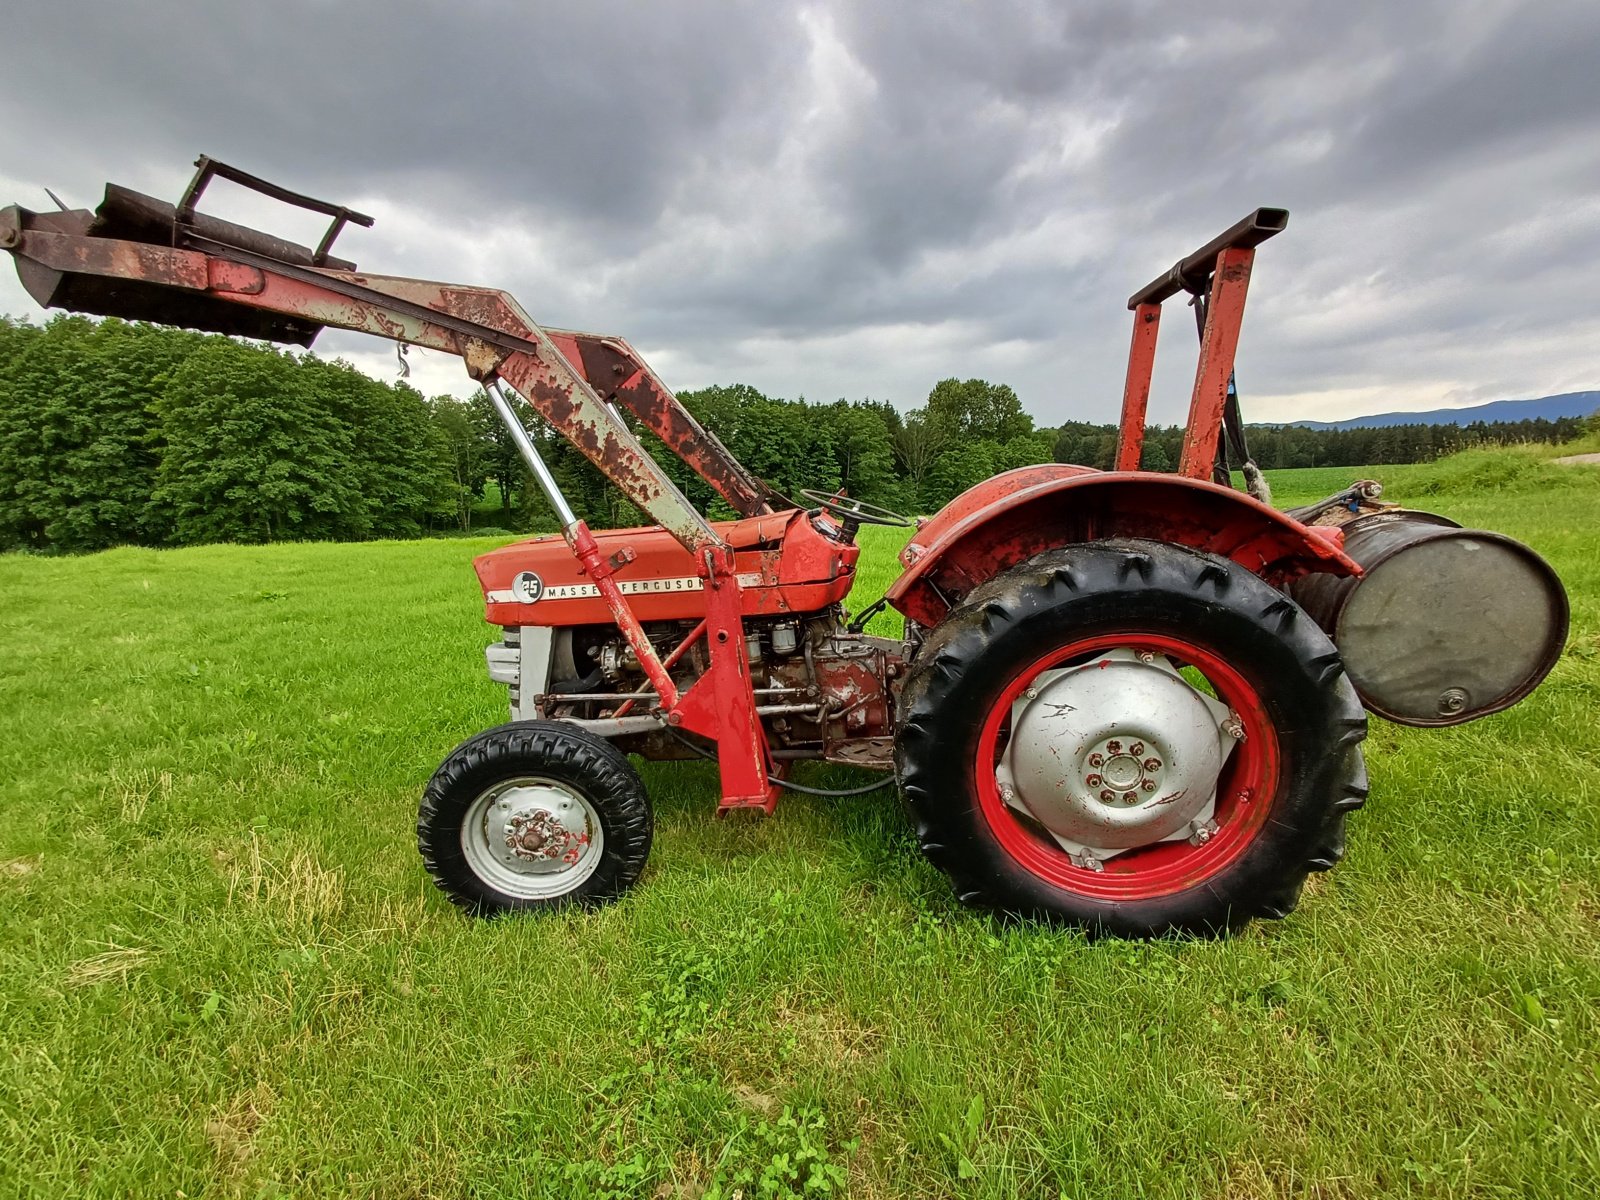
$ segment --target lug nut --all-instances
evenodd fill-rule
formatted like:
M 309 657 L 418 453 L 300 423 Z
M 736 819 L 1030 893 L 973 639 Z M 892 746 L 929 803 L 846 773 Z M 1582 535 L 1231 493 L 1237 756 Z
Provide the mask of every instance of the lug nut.
M 1142 789 L 1146 792 L 1152 792 L 1156 789 L 1157 785 L 1154 780 L 1146 779 L 1141 784 Z
M 1144 770 L 1149 771 L 1157 771 L 1161 769 L 1162 765 L 1161 761 L 1156 758 L 1152 757 L 1144 760 L 1142 765 Z
M 1146 664 L 1152 664 L 1154 660 L 1154 654 L 1149 651 L 1139 651 L 1137 655 L 1139 662 Z
M 1094 753 L 1089 756 L 1088 761 L 1089 765 L 1093 767 L 1099 767 L 1104 765 L 1104 756 L 1099 753 Z
M 1212 833 L 1208 828 L 1200 827 L 1195 831 L 1194 838 L 1195 843 L 1202 846 L 1208 843 L 1212 837 Z
M 1110 802 L 1115 799 L 1115 795 L 1110 789 L 1105 789 L 1099 792 L 1099 798 L 1105 802 Z
M 1099 774 L 1091 774 L 1087 776 L 1085 781 L 1088 787 L 1093 788 L 1100 787 L 1103 781 Z
M 1135 741 L 1129 748 L 1129 753 L 1136 757 L 1145 754 L 1145 745 L 1140 741 Z
M 1037 687 L 1031 686 L 1024 691 L 1025 698 L 1031 700 L 1037 698 L 1039 691 Z
M 1106 743 L 1107 750 L 1113 754 L 1119 754 L 1122 750 L 1122 743 L 1118 740 L 1111 740 Z

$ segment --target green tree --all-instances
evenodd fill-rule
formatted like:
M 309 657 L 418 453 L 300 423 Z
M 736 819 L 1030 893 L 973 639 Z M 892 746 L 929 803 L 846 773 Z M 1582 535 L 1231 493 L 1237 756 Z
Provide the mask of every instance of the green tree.
M 359 491 L 351 426 L 288 355 L 219 338 L 209 339 L 176 371 L 159 404 L 167 446 L 159 473 L 158 500 L 171 508 L 175 541 L 188 542 L 367 537 L 372 527 L 371 515 Z
M 972 440 L 985 440 L 1002 443 L 1031 434 L 1033 430 L 1033 420 L 1024 410 L 1014 390 L 1008 386 L 974 378 L 963 381 L 952 378 L 938 382 L 928 396 L 926 407 L 928 418 L 949 436 Z
M 449 465 L 449 450 L 421 394 L 404 384 L 385 384 L 368 377 L 344 361 L 329 362 L 308 356 L 299 361 L 300 375 L 325 406 L 350 429 L 352 484 L 362 499 L 363 512 L 350 514 L 350 520 L 370 537 L 413 537 L 455 517 L 455 508 Z
M 834 455 L 840 485 L 852 496 L 873 503 L 891 505 L 899 499 L 894 477 L 894 455 L 887 426 L 883 416 L 868 403 L 851 404 L 841 399 L 826 410 L 835 426 Z
M 469 403 L 449 395 L 440 395 L 429 402 L 431 419 L 443 446 L 455 524 L 463 531 L 470 531 L 474 502 L 482 498 L 489 475 L 488 466 L 493 444 L 484 437 Z
M 160 541 L 166 531 L 164 516 L 152 496 L 163 445 L 155 403 L 172 372 L 204 338 L 115 320 L 96 322 L 77 316 L 56 316 L 42 328 L 7 320 L 0 323 L 0 544 L 87 552 L 115 544 Z

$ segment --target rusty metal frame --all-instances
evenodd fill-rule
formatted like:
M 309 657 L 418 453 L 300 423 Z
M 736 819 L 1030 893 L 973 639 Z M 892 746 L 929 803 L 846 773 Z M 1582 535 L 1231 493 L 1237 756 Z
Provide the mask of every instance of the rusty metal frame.
M 1206 307 L 1205 325 L 1178 470 L 1185 478 L 1210 479 L 1216 461 L 1227 397 L 1228 381 L 1232 374 L 1255 251 L 1251 248 L 1229 247 L 1219 253 Z
M 1127 302 L 1134 318 L 1114 468 L 1120 472 L 1139 471 L 1162 302 L 1186 291 L 1205 304 L 1201 346 L 1180 455 L 1178 474 L 1191 479 L 1210 480 L 1216 460 L 1256 246 L 1287 228 L 1288 210 L 1261 207 L 1134 293 Z
M 573 363 L 580 364 L 589 382 L 602 397 L 627 409 L 674 454 L 712 487 L 743 518 L 796 506 L 744 467 L 708 429 L 702 427 L 625 339 L 573 331 L 547 330 Z
M 1134 325 L 1130 350 L 1115 463 L 1116 471 L 1137 471 L 1140 466 L 1161 310 L 1160 303 L 1143 303 L 1134 309 Z

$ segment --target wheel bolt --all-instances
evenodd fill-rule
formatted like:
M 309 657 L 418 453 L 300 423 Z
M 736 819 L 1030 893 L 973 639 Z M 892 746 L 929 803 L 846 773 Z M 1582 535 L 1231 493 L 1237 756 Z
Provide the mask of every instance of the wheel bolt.
M 1094 753 L 1089 756 L 1088 761 L 1089 765 L 1093 767 L 1099 767 L 1104 765 L 1104 756 L 1099 753 Z
M 1162 765 L 1161 761 L 1156 758 L 1152 757 L 1144 760 L 1142 765 L 1144 770 L 1149 771 L 1156 771 L 1161 769 Z
M 1119 754 L 1122 750 L 1122 743 L 1118 740 L 1109 740 L 1106 745 L 1107 750 L 1113 754 Z
M 1146 779 L 1141 784 L 1142 789 L 1146 792 L 1152 792 L 1156 789 L 1157 785 L 1154 780 Z
M 1103 783 L 1102 777 L 1098 774 L 1091 774 L 1086 777 L 1085 783 L 1091 788 L 1097 788 Z
M 1105 802 L 1110 802 L 1115 799 L 1115 795 L 1110 789 L 1104 789 L 1099 794 L 1099 798 Z
M 1136 757 L 1144 754 L 1145 750 L 1144 744 L 1139 741 L 1135 741 L 1129 748 L 1129 753 Z

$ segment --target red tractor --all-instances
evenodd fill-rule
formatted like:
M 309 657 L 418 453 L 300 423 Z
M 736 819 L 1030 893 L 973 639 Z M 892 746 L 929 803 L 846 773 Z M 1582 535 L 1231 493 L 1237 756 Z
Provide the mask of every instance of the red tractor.
M 511 543 L 476 560 L 489 620 L 505 633 L 487 652 L 490 676 L 509 687 L 511 720 L 453 749 L 424 789 L 417 835 L 426 870 L 455 903 L 477 915 L 612 900 L 638 880 L 652 843 L 651 802 L 629 757 L 715 759 L 720 771 L 720 811 L 773 808 L 797 759 L 884 771 L 905 797 L 922 848 L 968 904 L 1126 935 L 1223 931 L 1292 910 L 1308 872 L 1331 869 L 1345 851 L 1345 817 L 1366 799 L 1365 709 L 1417 726 L 1454 724 L 1505 708 L 1533 690 L 1561 651 L 1568 617 L 1564 590 L 1544 561 L 1513 540 L 1381 504 L 1365 483 L 1297 513 L 1272 509 L 1244 447 L 1231 373 L 1255 247 L 1286 227 L 1286 212 L 1262 208 L 1131 297 L 1134 325 L 1115 471 L 1046 463 L 991 478 L 916 525 L 885 602 L 905 617 L 903 638 L 870 637 L 848 613 L 862 523 L 911 526 L 907 518 L 823 491 L 802 491 L 799 505 L 745 471 L 621 338 L 541 328 L 504 292 L 364 273 L 329 253 L 340 230 L 372 220 L 205 159 L 176 206 L 110 184 L 97 211 L 0 211 L 0 243 L 41 305 L 306 345 L 330 325 L 459 355 L 488 394 L 562 525 L 562 534 Z M 1177 473 L 1140 471 L 1140 447 L 1162 301 L 1191 294 L 1202 332 L 1199 361 Z M 518 415 L 514 392 L 655 523 L 594 533 L 571 510 Z M 315 250 L 197 212 L 203 189 L 218 176 L 332 219 Z M 634 435 L 647 428 L 741 515 L 714 523 L 698 513 Z M 1225 428 L 1250 491 L 1228 486 Z

